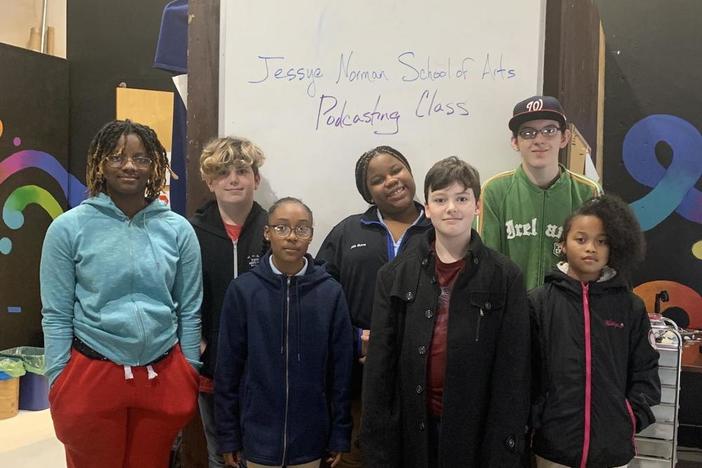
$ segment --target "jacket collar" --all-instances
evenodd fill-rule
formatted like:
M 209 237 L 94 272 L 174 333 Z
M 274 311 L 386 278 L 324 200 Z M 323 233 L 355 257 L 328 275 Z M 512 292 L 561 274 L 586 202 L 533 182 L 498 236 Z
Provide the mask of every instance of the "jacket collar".
M 602 282 L 607 281 L 615 277 L 617 273 L 617 271 L 609 266 L 605 266 L 602 271 L 601 276 L 595 282 Z M 564 274 L 568 275 L 569 269 L 569 263 L 562 261 L 557 264 L 556 268 Z
M 471 239 L 463 259 L 468 264 L 478 265 L 484 258 L 486 250 L 481 238 L 475 229 L 471 229 Z M 435 255 L 434 244 L 436 237 L 435 229 L 431 228 L 427 232 L 423 234 L 419 247 L 422 259 L 422 265 L 426 266 L 431 263 L 431 261 Z
M 581 295 L 582 286 L 581 282 L 567 275 L 566 263 L 561 263 L 545 276 L 545 284 L 551 284 L 561 289 L 568 291 L 577 295 Z M 599 293 L 614 289 L 621 289 L 628 290 L 629 288 L 622 275 L 617 274 L 614 269 L 609 268 L 599 280 L 588 283 L 590 293 Z
M 403 301 L 411 301 L 417 294 L 419 282 L 419 277 L 423 274 L 433 278 L 432 282 L 435 282 L 435 251 L 433 247 L 435 239 L 435 229 L 432 227 L 422 234 L 414 251 L 414 256 L 407 265 L 407 269 L 402 272 L 396 274 L 389 294 Z M 480 264 L 486 259 L 488 252 L 476 230 L 471 230 L 471 239 L 463 258 L 466 263 L 465 270 L 469 273 L 461 276 L 461 281 L 469 281 L 476 273 Z M 485 276 L 490 277 L 489 270 Z M 490 263 L 485 263 L 488 268 Z
M 316 260 L 308 253 L 304 256 L 307 262 L 303 273 L 294 276 L 297 286 L 314 285 L 332 277 L 327 273 L 322 261 Z M 271 266 L 271 257 L 272 253 L 268 251 L 256 267 L 251 271 L 267 283 L 276 288 L 278 288 L 284 283 L 280 280 L 286 278 L 286 276 L 273 270 Z
M 306 273 L 309 262 L 306 255 L 303 259 L 303 265 L 301 269 L 296 273 L 291 276 L 302 276 Z M 272 259 L 272 256 L 268 256 L 271 269 L 273 273 L 279 275 L 283 275 L 283 272 L 278 269 Z
M 534 184 L 529 178 L 521 164 L 516 168 L 515 173 L 516 177 L 527 187 L 532 191 L 536 193 L 553 192 L 558 191 L 561 187 L 565 187 L 566 185 L 568 171 L 563 165 L 559 163 L 559 176 L 548 188 L 544 189 Z
M 376 205 L 372 205 L 362 214 L 360 219 L 362 224 L 374 224 L 383 225 L 378 215 L 378 210 Z M 423 227 L 427 227 L 431 224 L 429 219 L 424 215 L 424 207 L 418 202 L 414 201 L 415 206 L 418 210 L 422 214 L 420 218 L 413 226 Z

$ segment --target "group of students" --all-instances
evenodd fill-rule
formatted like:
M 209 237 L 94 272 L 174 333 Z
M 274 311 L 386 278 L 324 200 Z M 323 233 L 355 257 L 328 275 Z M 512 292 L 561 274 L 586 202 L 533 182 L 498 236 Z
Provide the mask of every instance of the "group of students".
M 111 121 L 95 136 L 89 151 L 87 177 L 90 198 L 54 221 L 46 234 L 40 268 L 49 397 L 57 437 L 65 444 L 68 467 L 166 467 L 173 439 L 199 406 L 208 446 L 209 466 L 286 467 L 516 467 L 535 462 L 538 467 L 606 467 L 626 465 L 635 455 L 634 434 L 655 421 L 651 407 L 660 401 L 657 354 L 643 302 L 631 292 L 628 276 L 644 251 L 642 234 L 627 204 L 558 164 L 558 151 L 570 142 L 565 114 L 555 97 L 535 96 L 516 104 L 510 124 L 513 146 L 522 159 L 518 169 L 492 177 L 481 187 L 479 173 L 454 155 L 435 163 L 424 178 L 424 204 L 415 200 L 415 182 L 407 158 L 391 146 L 379 146 L 360 156 L 355 167 L 356 188 L 370 208 L 340 221 L 325 238 L 315 258 L 307 252 L 314 233 L 313 211 L 299 199 L 286 196 L 265 210 L 253 200 L 265 155 L 256 145 L 242 138 L 218 138 L 207 145 L 200 158 L 201 175 L 214 197 L 187 222 L 156 200 L 169 168 L 164 149 L 150 128 L 128 121 Z

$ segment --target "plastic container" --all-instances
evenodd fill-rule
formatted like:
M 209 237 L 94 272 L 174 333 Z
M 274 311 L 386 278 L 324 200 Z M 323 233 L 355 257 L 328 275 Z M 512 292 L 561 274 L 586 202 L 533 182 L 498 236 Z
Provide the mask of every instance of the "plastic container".
M 0 419 L 7 419 L 17 415 L 19 410 L 18 400 L 19 398 L 19 378 L 14 378 L 0 380 Z
M 26 346 L 0 351 L 0 356 L 10 356 L 21 360 L 26 370 L 26 374 L 20 378 L 19 387 L 19 409 L 33 411 L 44 410 L 49 407 L 48 396 L 48 380 L 44 375 L 44 348 L 38 347 L 30 347 Z
M 5 419 L 10 418 L 18 414 L 19 408 L 18 402 L 19 396 L 19 377 L 25 373 L 24 365 L 20 360 L 6 357 L 0 356 L 0 419 Z
M 28 372 L 20 378 L 19 408 L 23 410 L 35 411 L 46 410 L 49 406 L 48 395 L 49 387 L 47 378 L 43 375 Z

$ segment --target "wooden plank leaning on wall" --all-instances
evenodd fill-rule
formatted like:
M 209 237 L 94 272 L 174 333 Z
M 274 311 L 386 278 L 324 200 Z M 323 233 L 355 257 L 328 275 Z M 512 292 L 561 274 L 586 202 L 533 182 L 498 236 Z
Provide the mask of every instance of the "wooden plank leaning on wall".
M 209 191 L 201 180 L 199 170 L 199 156 L 204 145 L 211 139 L 218 135 L 219 69 L 219 22 L 220 0 L 189 0 L 188 37 L 187 164 L 186 212 L 188 217 L 193 215 L 195 211 L 209 196 Z M 199 413 L 183 431 L 181 462 L 183 468 L 207 468 L 207 455 L 206 444 Z
M 220 0 L 189 0 L 188 69 L 187 164 L 187 215 L 191 216 L 195 211 L 209 196 L 209 192 L 200 178 L 199 169 L 199 156 L 204 145 L 211 139 L 218 136 L 219 92 L 219 42 Z
M 546 15 L 543 94 L 557 97 L 565 109 L 569 120 L 575 125 L 586 142 L 593 152 L 592 156 L 599 174 L 602 178 L 602 148 L 598 136 L 601 132 L 603 121 L 604 82 L 603 77 L 604 57 L 604 41 L 601 37 L 601 29 L 599 12 L 594 0 L 546 0 Z M 566 151 L 561 151 L 561 162 L 567 166 Z

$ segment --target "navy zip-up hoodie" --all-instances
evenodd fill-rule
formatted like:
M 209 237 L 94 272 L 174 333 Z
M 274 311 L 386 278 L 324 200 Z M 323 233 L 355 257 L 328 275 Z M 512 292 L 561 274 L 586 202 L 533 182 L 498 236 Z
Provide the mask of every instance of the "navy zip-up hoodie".
M 224 453 L 242 450 L 246 459 L 256 463 L 268 465 L 302 464 L 323 457 L 327 451 L 344 452 L 350 449 L 351 420 L 349 403 L 352 356 L 352 333 L 347 306 L 341 287 L 325 270 L 308 255 L 308 267 L 303 275 L 289 277 L 272 272 L 269 252 L 256 268 L 232 281 L 226 293 L 221 318 L 217 365 L 215 375 L 215 416 L 220 451 Z

